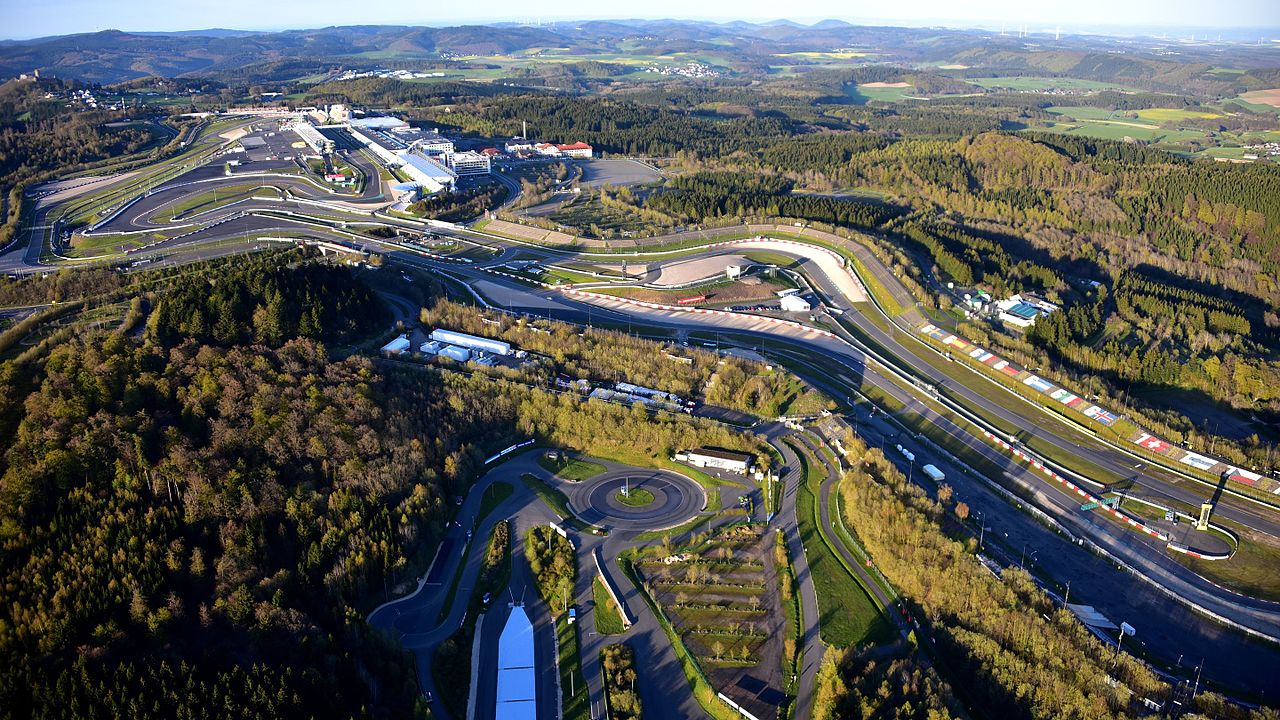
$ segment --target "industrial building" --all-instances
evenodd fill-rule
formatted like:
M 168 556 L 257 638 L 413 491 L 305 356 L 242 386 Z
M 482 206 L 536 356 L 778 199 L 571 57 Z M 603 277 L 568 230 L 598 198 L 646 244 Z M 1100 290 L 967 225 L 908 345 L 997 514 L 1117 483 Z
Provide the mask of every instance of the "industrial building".
M 700 468 L 715 468 L 743 474 L 748 473 L 754 462 L 754 457 L 745 453 L 709 448 L 704 448 L 681 453 L 676 455 L 675 460 L 683 461 Z
M 495 720 L 525 720 L 536 716 L 536 670 L 534 632 L 532 624 L 523 606 L 516 605 L 512 609 L 499 638 L 495 709 Z
M 505 356 L 512 354 L 512 349 L 509 343 L 443 329 L 434 329 L 430 335 L 430 339 L 437 342 L 489 353 L 496 355 Z
M 472 356 L 471 350 L 467 348 L 451 345 L 446 345 L 437 352 L 437 355 L 449 358 L 457 362 L 464 363 L 470 360 Z
M 1022 328 L 1031 327 L 1039 316 L 1047 313 L 1036 306 L 1026 302 L 1018 294 L 996 304 L 999 319 L 1010 325 Z

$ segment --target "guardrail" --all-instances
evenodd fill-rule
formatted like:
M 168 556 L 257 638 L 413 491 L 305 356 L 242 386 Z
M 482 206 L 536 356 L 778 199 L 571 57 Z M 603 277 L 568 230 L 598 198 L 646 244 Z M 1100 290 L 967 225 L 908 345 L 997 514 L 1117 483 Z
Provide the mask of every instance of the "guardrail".
M 604 565 L 601 561 L 599 547 L 597 546 L 593 551 L 593 558 L 599 575 L 608 593 L 622 617 L 625 628 L 629 629 L 633 625 L 633 621 L 625 605 L 621 600 L 620 596 L 614 587 L 614 583 L 605 570 Z M 597 607 L 596 611 L 600 611 Z

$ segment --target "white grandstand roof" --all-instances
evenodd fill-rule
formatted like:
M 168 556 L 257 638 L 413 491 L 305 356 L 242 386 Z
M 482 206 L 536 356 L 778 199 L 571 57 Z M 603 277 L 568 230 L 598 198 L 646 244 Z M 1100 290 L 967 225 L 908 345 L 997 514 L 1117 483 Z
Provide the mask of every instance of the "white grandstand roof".
M 441 183 L 449 183 L 457 178 L 456 174 L 436 161 L 416 153 L 406 153 L 400 156 L 404 164 L 416 171 Z
M 380 129 L 391 129 L 408 126 L 406 122 L 393 117 L 377 116 L 358 119 L 354 119 L 349 122 L 350 125 L 361 128 Z
M 533 626 L 523 607 L 515 606 L 512 610 L 499 639 L 496 709 L 495 720 L 516 720 L 534 717 L 536 710 L 536 679 Z

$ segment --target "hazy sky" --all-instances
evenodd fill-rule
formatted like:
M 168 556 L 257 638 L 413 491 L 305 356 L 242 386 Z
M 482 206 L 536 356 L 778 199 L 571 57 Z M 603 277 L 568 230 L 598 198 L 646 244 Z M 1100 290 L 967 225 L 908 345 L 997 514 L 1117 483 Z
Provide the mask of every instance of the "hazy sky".
M 772 0 L 647 0 L 643 3 L 591 4 L 537 0 L 489 0 L 475 3 L 382 1 L 357 4 L 344 0 L 179 0 L 0 0 L 0 38 L 23 38 L 103 30 L 162 31 L 209 28 L 260 29 L 312 28 L 330 25 L 379 24 L 444 25 L 482 22 L 631 17 L 768 20 L 783 17 L 803 22 L 830 17 L 872 24 L 942 24 L 960 27 L 1008 23 L 1011 27 L 1026 24 L 1028 28 L 1061 26 L 1064 31 L 1105 26 L 1270 27 L 1280 26 L 1280 0 L 1069 0 L 1065 2 L 1030 2 L 1023 0 L 904 0 L 900 2 L 838 2 L 831 0 L 792 0 L 783 4 Z

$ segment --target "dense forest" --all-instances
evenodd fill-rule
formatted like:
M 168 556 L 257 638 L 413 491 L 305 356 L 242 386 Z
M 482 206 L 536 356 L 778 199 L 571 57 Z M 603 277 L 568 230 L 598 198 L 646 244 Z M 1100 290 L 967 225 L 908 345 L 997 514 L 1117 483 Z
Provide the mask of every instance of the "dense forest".
M 226 345 L 256 343 L 276 347 L 293 337 L 342 342 L 367 333 L 370 326 L 378 326 L 387 314 L 384 306 L 364 283 L 351 283 L 349 271 L 318 263 L 282 268 L 276 259 L 268 257 L 260 261 L 250 260 L 241 264 L 233 274 L 212 278 L 206 283 L 183 283 L 163 295 L 147 323 L 147 332 L 159 343 L 170 346 L 187 339 L 209 344 Z
M 423 567 L 452 505 L 443 500 L 465 491 L 489 451 L 529 435 L 572 448 L 638 452 L 662 458 L 683 447 L 709 445 L 752 449 L 754 442 L 709 421 L 659 414 L 542 391 L 494 378 L 377 364 L 357 355 L 335 360 L 313 339 L 300 336 L 304 323 L 286 323 L 278 346 L 257 342 L 251 301 L 232 315 L 224 338 L 176 338 L 155 330 L 139 336 L 109 332 L 73 334 L 33 364 L 0 366 L 0 427 L 5 449 L 0 465 L 0 577 L 6 600 L 0 611 L 0 704 L 14 717 L 413 717 L 423 713 L 409 661 L 363 623 L 363 614 Z M 368 291 L 347 270 L 302 263 L 288 252 L 223 266 L 217 284 L 261 283 L 260 309 L 277 293 L 286 317 L 328 316 L 334 297 L 356 302 Z M 190 275 L 157 294 L 156 306 L 208 308 L 208 281 Z M 318 337 L 359 330 L 321 321 Z
M 792 194 L 792 184 L 782 178 L 735 173 L 700 173 L 674 178 L 664 191 L 650 195 L 644 207 L 687 221 L 700 223 L 726 217 L 768 216 L 793 218 L 842 226 L 872 228 L 883 224 L 898 214 L 893 208 L 882 205 L 828 197 Z
M 1130 697 L 1163 698 L 1170 689 L 1140 661 L 1127 654 L 1115 654 L 1039 588 L 1029 574 L 1017 568 L 1006 569 L 998 579 L 973 558 L 975 539 L 958 539 L 942 529 L 951 513 L 964 513 L 954 505 L 930 499 L 920 487 L 912 484 L 876 449 L 870 449 L 851 433 L 846 439 L 846 456 L 853 467 L 838 481 L 842 512 L 884 575 L 905 595 L 912 614 L 923 619 L 915 641 L 928 642 L 946 681 L 915 656 L 887 659 L 853 653 L 822 668 L 815 705 L 840 708 L 826 717 L 859 718 L 931 718 L 964 717 L 957 698 L 979 715 L 1004 718 L 1131 718 Z M 1223 711 L 1222 699 L 1209 692 L 1196 700 L 1204 711 Z M 1275 713 L 1265 709 L 1253 713 L 1237 708 L 1227 710 L 1229 717 L 1272 718 Z

